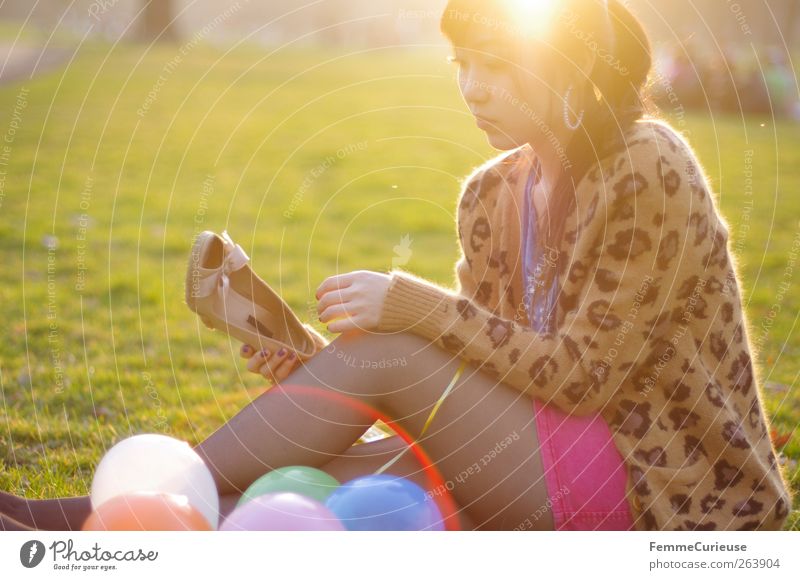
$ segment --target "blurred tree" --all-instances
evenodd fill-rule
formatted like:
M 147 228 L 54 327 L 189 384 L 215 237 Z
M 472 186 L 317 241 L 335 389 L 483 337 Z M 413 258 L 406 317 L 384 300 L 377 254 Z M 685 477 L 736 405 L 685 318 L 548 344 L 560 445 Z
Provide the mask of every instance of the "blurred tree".
M 170 42 L 178 40 L 177 30 L 173 20 L 173 0 L 143 0 L 144 4 L 144 10 L 142 22 L 140 28 L 140 35 L 143 40 L 148 41 L 152 41 L 156 40 L 164 42 Z

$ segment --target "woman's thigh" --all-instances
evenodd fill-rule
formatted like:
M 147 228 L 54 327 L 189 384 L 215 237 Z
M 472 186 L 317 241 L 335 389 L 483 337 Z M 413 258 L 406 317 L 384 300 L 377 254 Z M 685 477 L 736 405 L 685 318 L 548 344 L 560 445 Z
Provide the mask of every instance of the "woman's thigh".
M 408 448 L 406 441 L 397 435 L 378 440 L 353 446 L 344 454 L 319 468 L 343 483 L 358 477 L 371 475 Z M 411 452 L 405 451 L 384 473 L 410 479 L 431 494 L 436 492 L 426 471 L 420 469 L 420 465 Z M 475 524 L 462 506 L 456 505 L 454 509 L 459 521 L 460 530 L 471 530 L 475 528 Z
M 379 440 L 351 446 L 344 454 L 318 468 L 343 483 L 359 477 L 371 475 L 409 446 L 406 441 L 395 435 Z M 415 482 L 427 491 L 434 493 L 429 479 L 411 453 L 405 452 L 385 473 L 403 477 Z M 221 495 L 220 502 L 220 510 L 224 520 L 235 508 L 242 495 L 237 494 Z M 456 505 L 455 509 L 461 530 L 473 530 L 476 526 L 461 506 Z
M 534 529 L 553 529 L 552 515 L 547 511 L 548 497 L 540 454 L 532 399 L 509 386 L 468 364 L 446 399 L 439 408 L 426 433 L 418 442 L 440 474 L 456 502 L 465 508 L 478 529 L 512 529 L 523 524 Z M 462 359 L 411 333 L 375 336 L 375 354 L 387 353 L 406 362 L 403 366 L 393 367 L 386 375 L 387 384 L 382 390 L 381 404 L 384 412 L 412 437 L 417 439 L 431 411 L 457 370 Z

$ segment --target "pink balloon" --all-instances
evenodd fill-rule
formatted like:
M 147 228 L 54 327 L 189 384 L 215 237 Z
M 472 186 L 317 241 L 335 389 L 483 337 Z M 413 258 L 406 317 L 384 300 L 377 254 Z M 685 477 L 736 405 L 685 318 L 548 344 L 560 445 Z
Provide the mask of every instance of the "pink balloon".
M 238 507 L 230 514 L 221 527 L 221 531 L 346 531 L 337 516 L 321 503 L 313 499 L 291 492 L 277 492 L 260 496 Z

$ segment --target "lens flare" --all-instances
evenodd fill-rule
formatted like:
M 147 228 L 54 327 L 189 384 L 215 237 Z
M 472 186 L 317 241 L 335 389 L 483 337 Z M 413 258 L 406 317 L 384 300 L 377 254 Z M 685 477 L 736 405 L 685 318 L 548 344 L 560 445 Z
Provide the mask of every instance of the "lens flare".
M 355 409 L 366 416 L 370 417 L 373 422 L 379 420 L 385 423 L 410 446 L 409 450 L 427 479 L 431 497 L 442 515 L 446 530 L 451 531 L 460 531 L 457 514 L 457 506 L 443 477 L 429 456 L 408 432 L 386 415 L 362 402 L 345 394 L 331 391 L 314 386 L 294 385 L 285 385 L 279 383 L 266 393 L 265 397 L 288 397 L 302 405 L 302 400 L 307 397 L 316 399 L 325 398 L 333 405 L 341 405 Z
M 509 21 L 515 32 L 525 38 L 544 38 L 548 33 L 557 13 L 561 8 L 562 0 L 502 0 L 510 17 Z
M 553 29 L 553 25 L 560 19 L 566 18 L 574 12 L 569 3 L 562 0 L 498 0 L 498 4 L 504 16 L 502 24 L 488 16 L 484 17 L 476 11 L 473 22 L 491 27 L 503 27 L 509 36 L 515 35 L 528 39 L 546 39 Z M 608 0 L 594 0 L 605 14 L 608 14 Z

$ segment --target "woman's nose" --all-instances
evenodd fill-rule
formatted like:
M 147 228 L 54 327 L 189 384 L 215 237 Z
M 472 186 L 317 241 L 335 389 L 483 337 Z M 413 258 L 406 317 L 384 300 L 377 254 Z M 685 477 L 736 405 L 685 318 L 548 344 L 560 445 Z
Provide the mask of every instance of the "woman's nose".
M 462 92 L 465 100 L 469 103 L 482 103 L 486 101 L 490 95 L 489 87 L 482 81 L 474 75 L 467 75 L 462 82 Z

